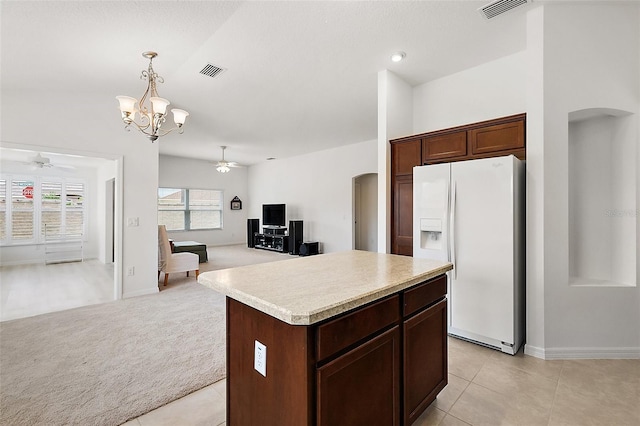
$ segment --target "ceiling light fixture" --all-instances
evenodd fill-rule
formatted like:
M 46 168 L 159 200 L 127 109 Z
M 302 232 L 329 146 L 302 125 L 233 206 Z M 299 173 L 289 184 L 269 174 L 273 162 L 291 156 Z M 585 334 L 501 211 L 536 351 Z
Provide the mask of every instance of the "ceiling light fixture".
M 406 56 L 406 53 L 401 51 L 399 52 L 397 52 L 391 55 L 391 60 L 394 62 L 399 62 L 403 60 Z
M 224 154 L 226 147 L 227 146 L 221 146 L 222 150 L 222 160 L 218 162 L 218 164 L 216 170 L 221 173 L 226 173 L 230 171 L 230 169 L 227 162 L 225 161 Z
M 153 142 L 159 138 L 177 129 L 183 134 L 183 126 L 189 113 L 180 109 L 172 109 L 173 117 L 176 127 L 166 130 L 161 130 L 161 126 L 165 122 L 167 113 L 166 109 L 170 102 L 166 99 L 158 97 L 156 86 L 156 82 L 164 83 L 164 79 L 155 72 L 152 67 L 152 60 L 157 56 L 157 52 L 147 51 L 141 55 L 149 60 L 148 70 L 143 70 L 139 79 L 147 79 L 147 88 L 140 101 L 132 97 L 126 96 L 117 96 L 120 106 L 122 118 L 125 124 L 125 128 L 128 132 L 131 124 L 134 125 Z M 136 122 L 136 114 L 140 119 Z

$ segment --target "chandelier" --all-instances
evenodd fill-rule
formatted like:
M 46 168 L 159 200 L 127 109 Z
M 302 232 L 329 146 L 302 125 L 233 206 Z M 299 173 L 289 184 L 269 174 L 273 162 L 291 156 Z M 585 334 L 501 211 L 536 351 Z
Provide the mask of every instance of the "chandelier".
M 131 123 L 134 125 L 153 142 L 159 138 L 177 129 L 179 133 L 183 133 L 183 126 L 189 113 L 180 109 L 172 109 L 173 119 L 176 127 L 168 129 L 161 129 L 161 127 L 166 120 L 167 112 L 167 106 L 171 103 L 166 99 L 159 97 L 156 88 L 156 82 L 164 83 L 164 79 L 153 70 L 152 63 L 153 58 L 157 56 L 157 52 L 147 51 L 141 55 L 149 60 L 149 65 L 147 70 L 143 70 L 139 79 L 147 79 L 147 88 L 140 100 L 127 96 L 116 96 L 120 104 L 121 115 L 125 125 L 125 129 L 129 132 Z

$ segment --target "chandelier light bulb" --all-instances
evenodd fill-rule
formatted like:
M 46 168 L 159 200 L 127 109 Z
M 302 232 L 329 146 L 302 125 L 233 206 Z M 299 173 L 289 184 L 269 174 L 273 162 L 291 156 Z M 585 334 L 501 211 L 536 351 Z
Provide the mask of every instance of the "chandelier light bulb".
M 180 127 L 185 123 L 186 117 L 190 114 L 186 111 L 181 109 L 172 109 L 171 111 L 173 115 L 175 124 L 179 126 Z
M 166 115 L 167 106 L 171 103 L 166 99 L 158 97 L 151 97 L 150 100 L 152 104 L 153 112 L 156 114 Z

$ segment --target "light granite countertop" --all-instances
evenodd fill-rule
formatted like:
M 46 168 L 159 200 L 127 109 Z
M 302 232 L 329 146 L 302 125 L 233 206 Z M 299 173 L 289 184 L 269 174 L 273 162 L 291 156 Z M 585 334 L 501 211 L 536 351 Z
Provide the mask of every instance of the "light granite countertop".
M 197 282 L 229 297 L 292 325 L 310 325 L 382 298 L 444 273 L 452 269 L 452 263 L 410 257 L 353 250 L 349 251 L 312 256 L 201 273 Z

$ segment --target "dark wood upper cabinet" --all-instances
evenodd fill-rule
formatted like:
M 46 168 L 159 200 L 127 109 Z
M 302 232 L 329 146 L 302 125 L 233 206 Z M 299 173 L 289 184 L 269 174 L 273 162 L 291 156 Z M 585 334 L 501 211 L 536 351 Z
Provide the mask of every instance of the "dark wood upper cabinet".
M 525 148 L 524 120 L 520 120 L 513 122 L 483 127 L 468 131 L 469 140 L 472 154 L 476 154 L 497 153 L 501 151 L 507 151 Z
M 449 159 L 457 157 L 467 156 L 467 132 L 463 131 L 458 132 L 422 138 L 422 162 L 425 163 L 437 160 Z
M 390 141 L 391 147 L 391 253 L 412 256 L 413 250 L 413 167 L 422 165 L 508 155 L 512 154 L 522 160 L 526 160 L 526 113 L 510 116 L 401 138 Z
M 392 170 L 392 176 L 405 175 L 413 175 L 413 167 L 421 165 L 421 138 L 411 140 L 405 140 L 398 143 L 392 144 L 391 148 Z

